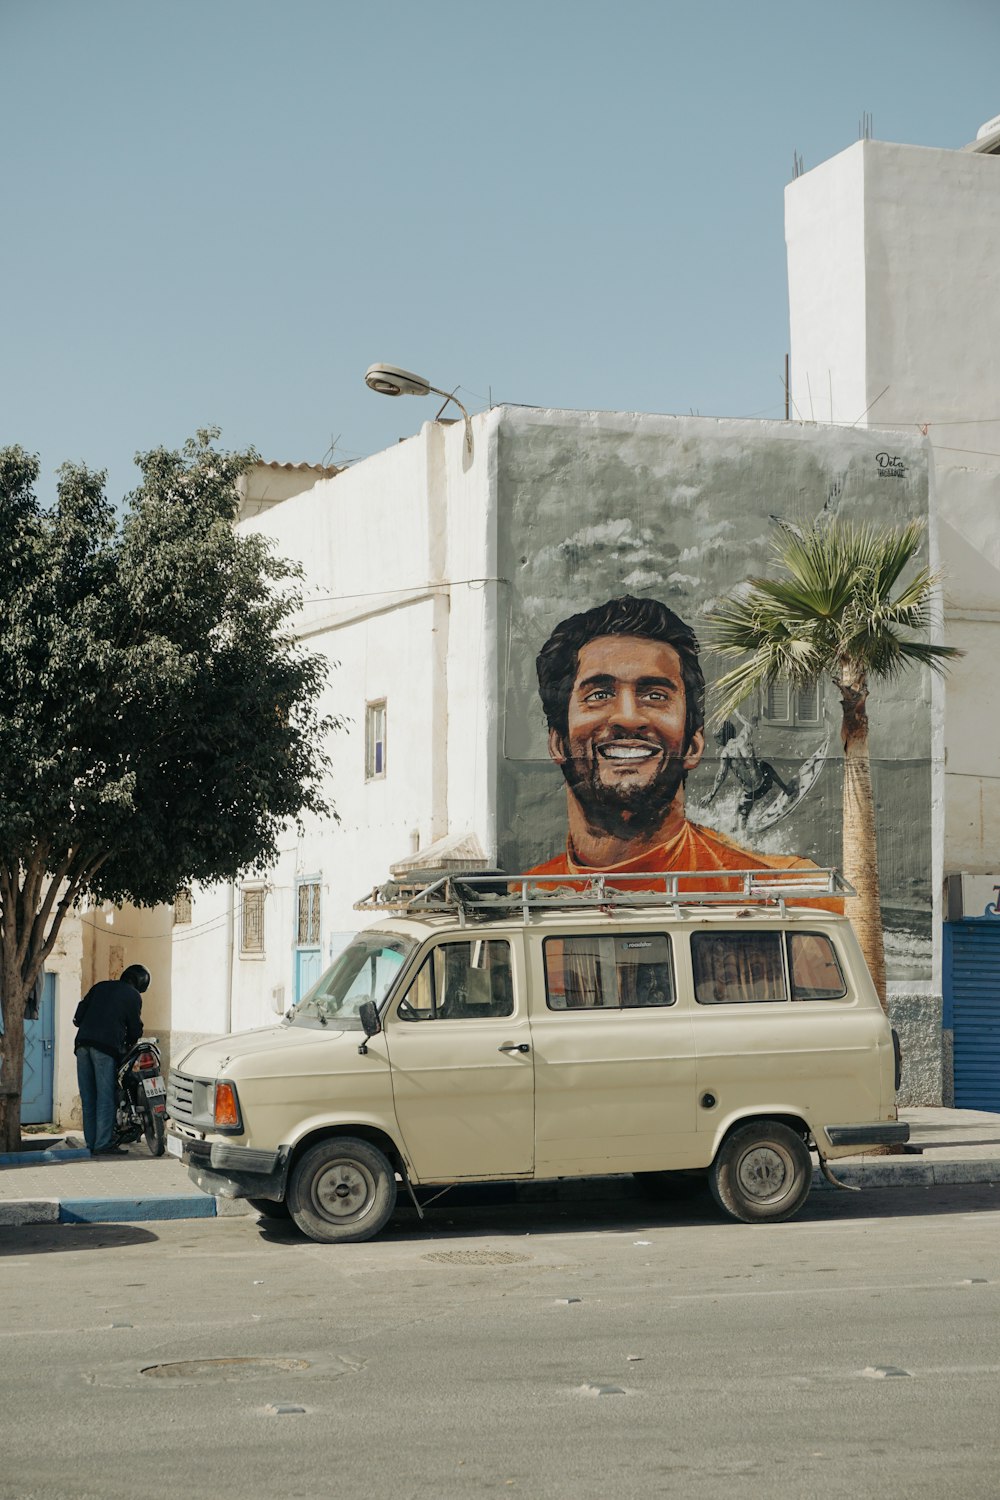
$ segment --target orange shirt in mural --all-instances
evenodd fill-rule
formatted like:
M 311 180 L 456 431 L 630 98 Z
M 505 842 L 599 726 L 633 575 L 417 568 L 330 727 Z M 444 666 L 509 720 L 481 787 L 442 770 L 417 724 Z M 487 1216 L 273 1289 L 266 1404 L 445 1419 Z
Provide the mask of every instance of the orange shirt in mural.
M 751 852 L 718 832 L 685 820 L 680 830 L 675 836 L 638 857 L 608 866 L 604 873 L 628 875 L 675 871 L 754 870 L 800 870 L 808 872 L 818 868 L 811 860 L 795 856 Z M 586 875 L 594 872 L 574 861 L 568 850 L 525 873 L 541 875 Z M 740 891 L 741 885 L 737 878 L 730 882 L 721 880 L 701 883 L 694 879 L 680 882 L 680 890 Z M 800 899 L 789 901 L 789 905 L 812 906 L 843 914 L 843 900 L 836 898 Z M 629 880 L 625 889 L 655 889 L 657 884 L 654 880 L 647 885 Z

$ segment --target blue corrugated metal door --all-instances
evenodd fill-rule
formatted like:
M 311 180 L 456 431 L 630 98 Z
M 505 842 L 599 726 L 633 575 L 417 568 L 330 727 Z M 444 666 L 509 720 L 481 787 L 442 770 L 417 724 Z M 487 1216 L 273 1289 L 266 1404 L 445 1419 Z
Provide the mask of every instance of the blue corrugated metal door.
M 952 1026 L 954 1041 L 954 1091 L 956 1107 L 1000 1112 L 1000 918 L 990 916 L 945 923 L 944 964 L 945 1026 Z

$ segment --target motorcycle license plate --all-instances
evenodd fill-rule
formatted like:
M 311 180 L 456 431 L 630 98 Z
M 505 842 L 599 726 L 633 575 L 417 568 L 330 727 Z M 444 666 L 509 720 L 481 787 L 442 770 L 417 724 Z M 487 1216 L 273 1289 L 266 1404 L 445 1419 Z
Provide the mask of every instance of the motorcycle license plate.
M 145 1093 L 149 1097 L 156 1097 L 164 1095 L 166 1091 L 164 1081 L 159 1077 L 147 1078 L 142 1080 Z

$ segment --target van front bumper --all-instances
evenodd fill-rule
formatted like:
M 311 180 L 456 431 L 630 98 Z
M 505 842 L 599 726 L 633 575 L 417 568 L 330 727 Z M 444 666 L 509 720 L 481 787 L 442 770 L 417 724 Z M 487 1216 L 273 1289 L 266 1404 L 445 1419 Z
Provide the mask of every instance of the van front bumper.
M 220 1142 L 200 1141 L 179 1137 L 190 1177 L 200 1189 L 210 1195 L 233 1199 L 250 1198 L 283 1201 L 286 1190 L 289 1164 L 289 1151 L 287 1146 L 271 1152 Z
M 858 1151 L 863 1151 L 877 1146 L 904 1143 L 910 1139 L 910 1125 L 905 1122 L 894 1121 L 890 1122 L 873 1122 L 868 1124 L 828 1125 L 823 1127 L 823 1133 L 832 1148 L 852 1147 Z

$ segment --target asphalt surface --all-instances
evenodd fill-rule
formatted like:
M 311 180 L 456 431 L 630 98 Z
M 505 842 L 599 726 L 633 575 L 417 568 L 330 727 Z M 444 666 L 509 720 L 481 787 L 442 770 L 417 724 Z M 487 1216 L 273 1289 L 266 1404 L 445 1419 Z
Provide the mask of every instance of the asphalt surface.
M 749 1226 L 720 1221 L 710 1200 L 657 1206 L 639 1198 L 446 1208 L 422 1224 L 404 1207 L 378 1239 L 361 1245 L 317 1246 L 288 1227 L 248 1217 L 209 1222 L 0 1226 L 5 1311 L 0 1323 L 0 1410 L 4 1411 L 0 1500 L 128 1500 L 153 1490 L 196 1500 L 243 1500 L 279 1495 L 294 1500 L 464 1500 L 515 1494 L 535 1500 L 857 1500 L 995 1500 L 1000 1446 L 995 1415 L 1000 1405 L 1000 1184 L 877 1187 L 862 1195 L 817 1191 L 789 1224 Z
M 0 1157 L 0 1225 L 63 1222 L 134 1222 L 252 1214 L 246 1203 L 209 1197 L 193 1186 L 184 1167 L 173 1157 L 151 1158 L 142 1142 L 129 1147 L 126 1158 L 91 1158 L 71 1133 L 62 1147 Z M 902 1110 L 899 1117 L 911 1124 L 911 1146 L 920 1150 L 905 1155 L 848 1157 L 834 1164 L 835 1175 L 845 1183 L 861 1188 L 1000 1183 L 1000 1113 L 934 1108 Z M 568 1201 L 632 1194 L 631 1178 L 603 1178 L 510 1186 L 508 1198 L 521 1200 L 562 1198 Z M 829 1190 L 819 1171 L 815 1172 L 814 1193 Z M 493 1185 L 481 1195 L 497 1201 L 503 1190 Z

